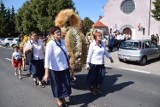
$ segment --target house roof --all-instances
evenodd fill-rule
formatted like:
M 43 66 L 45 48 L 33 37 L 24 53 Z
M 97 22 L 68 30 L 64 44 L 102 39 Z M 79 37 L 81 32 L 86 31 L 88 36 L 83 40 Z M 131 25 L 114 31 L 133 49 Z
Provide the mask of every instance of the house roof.
M 91 26 L 96 27 L 107 27 L 107 26 L 103 24 L 99 19 L 98 21 Z

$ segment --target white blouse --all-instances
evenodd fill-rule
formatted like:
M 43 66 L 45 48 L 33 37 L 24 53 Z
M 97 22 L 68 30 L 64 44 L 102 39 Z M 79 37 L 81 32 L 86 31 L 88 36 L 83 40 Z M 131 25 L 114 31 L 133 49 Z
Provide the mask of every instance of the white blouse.
M 25 52 L 26 50 L 27 49 L 31 47 L 31 45 L 32 43 L 34 47 L 33 48 L 33 59 L 35 60 L 39 60 L 44 59 L 45 55 L 44 57 L 45 49 L 45 48 L 42 40 L 40 39 L 39 38 L 37 43 L 36 43 L 31 40 L 27 42 L 26 46 L 24 50 Z
M 64 53 L 60 47 L 58 46 L 57 45 L 55 41 L 54 40 L 50 40 L 47 44 L 46 48 L 45 57 L 45 68 L 46 68 L 56 71 L 61 71 L 67 69 L 69 67 L 68 64 L 66 57 Z M 66 48 L 64 40 L 63 41 L 62 39 L 60 44 L 62 45 L 60 45 L 66 53 L 67 54 Z
M 96 65 L 100 64 L 104 64 L 104 54 L 107 58 L 111 57 L 106 48 L 105 47 L 103 42 L 101 42 L 101 47 L 98 46 L 95 41 L 90 44 L 87 58 L 87 63 L 98 64 Z

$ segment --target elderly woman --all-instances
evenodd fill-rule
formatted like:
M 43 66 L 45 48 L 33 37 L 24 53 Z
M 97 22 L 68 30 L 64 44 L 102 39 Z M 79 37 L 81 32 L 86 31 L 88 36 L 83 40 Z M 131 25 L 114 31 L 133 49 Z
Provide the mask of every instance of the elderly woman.
M 91 88 L 91 92 L 95 95 L 99 94 L 101 93 L 100 88 L 103 82 L 105 75 L 104 59 L 104 55 L 108 58 L 109 58 L 112 63 L 113 61 L 113 60 L 109 53 L 108 52 L 105 47 L 105 45 L 102 41 L 102 33 L 97 31 L 95 33 L 94 31 L 93 37 L 95 41 L 94 41 L 90 44 L 88 53 L 86 66 L 87 70 L 89 70 L 86 80 L 88 86 L 89 84 Z
M 58 27 L 56 26 L 51 28 L 49 34 L 50 32 L 51 39 L 47 44 L 46 48 L 45 61 L 45 75 L 43 79 L 47 82 L 48 77 L 50 77 L 50 83 L 53 94 L 53 96 L 57 99 L 57 103 L 58 107 L 66 107 L 66 103 L 65 98 L 66 97 L 70 96 L 71 92 L 70 77 L 69 67 L 69 63 L 67 53 L 65 44 L 64 40 L 61 39 L 61 29 Z

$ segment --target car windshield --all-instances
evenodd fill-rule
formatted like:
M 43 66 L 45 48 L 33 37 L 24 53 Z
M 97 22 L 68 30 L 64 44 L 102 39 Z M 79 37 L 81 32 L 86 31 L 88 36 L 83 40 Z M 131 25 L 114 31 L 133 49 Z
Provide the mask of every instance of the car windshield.
M 120 47 L 122 49 L 135 50 L 140 49 L 141 45 L 141 42 L 123 42 Z
M 7 40 L 11 40 L 10 41 L 14 39 L 10 38 Z

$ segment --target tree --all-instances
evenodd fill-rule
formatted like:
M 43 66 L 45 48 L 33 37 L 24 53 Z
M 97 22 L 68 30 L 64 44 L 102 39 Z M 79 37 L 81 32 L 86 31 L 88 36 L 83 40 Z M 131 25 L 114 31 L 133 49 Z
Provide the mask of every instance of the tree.
M 19 9 L 17 14 L 16 15 L 16 30 L 19 32 L 24 33 L 28 33 L 34 30 L 43 31 L 41 32 L 46 32 L 48 28 L 49 28 L 54 25 L 54 21 L 56 16 L 59 12 L 60 10 L 68 8 L 72 8 L 75 9 L 74 6 L 74 2 L 73 4 L 72 0 L 39 0 L 29 0 L 31 1 L 26 1 L 20 9 Z
M 11 34 L 15 34 L 15 17 L 14 19 L 15 15 L 15 11 L 13 6 L 12 6 L 10 14 L 10 19 L 8 28 L 10 33 Z
M 153 2 L 155 9 L 152 10 L 152 14 L 154 14 L 152 16 L 158 21 L 160 21 L 160 0 L 157 0 Z
M 3 3 L 1 1 L 0 4 L 0 36 L 9 36 L 14 35 L 15 31 L 14 15 L 14 8 L 12 5 L 12 9 L 5 9 L 5 7 Z
M 94 22 L 87 17 L 85 17 L 83 21 L 84 30 L 85 34 L 88 32 L 94 23 Z
M 6 10 L 4 5 L 1 1 L 0 3 L 0 24 L 1 22 L 0 27 L 0 34 L 1 36 L 6 34 L 7 31 L 6 30 L 7 25 L 6 24 Z

